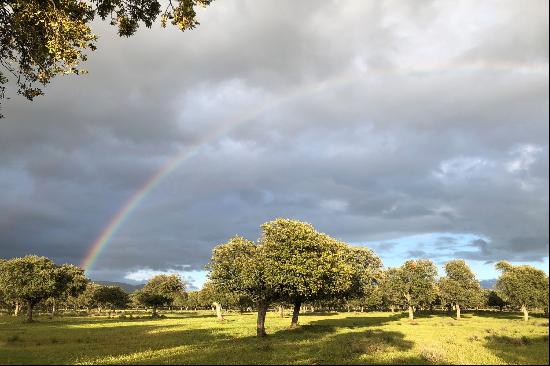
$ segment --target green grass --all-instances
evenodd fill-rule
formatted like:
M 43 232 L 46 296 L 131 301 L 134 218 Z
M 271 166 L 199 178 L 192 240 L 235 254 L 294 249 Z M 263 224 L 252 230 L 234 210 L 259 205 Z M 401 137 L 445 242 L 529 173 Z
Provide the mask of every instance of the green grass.
M 255 314 L 227 314 L 225 322 L 219 323 L 210 312 L 189 312 L 169 315 L 165 319 L 119 319 L 100 317 L 60 317 L 52 319 L 38 317 L 38 322 L 29 324 L 10 316 L 0 316 L 0 364 L 75 364 L 153 364 L 221 364 L 225 363 L 268 364 L 378 364 L 382 363 L 417 364 L 548 364 L 548 319 L 535 318 L 526 323 L 516 314 L 464 314 L 463 320 L 457 321 L 444 314 L 419 316 L 412 324 L 405 318 L 405 314 L 375 313 L 303 314 L 300 318 L 301 327 L 289 329 L 290 317 L 281 319 L 274 313 L 268 313 L 267 325 L 268 337 L 260 340 L 255 337 Z

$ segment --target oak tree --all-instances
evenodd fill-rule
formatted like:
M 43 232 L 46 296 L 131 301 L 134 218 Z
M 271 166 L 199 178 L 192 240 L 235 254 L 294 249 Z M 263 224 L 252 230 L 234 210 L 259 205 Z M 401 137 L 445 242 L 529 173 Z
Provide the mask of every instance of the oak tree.
M 495 265 L 497 270 L 501 272 L 496 284 L 496 289 L 502 294 L 505 301 L 521 309 L 525 321 L 527 321 L 529 316 L 529 310 L 533 308 L 544 308 L 548 306 L 549 279 L 545 272 L 528 265 L 513 265 L 505 261 L 500 261 Z
M 455 307 L 457 320 L 461 318 L 461 306 L 475 306 L 481 304 L 481 287 L 479 282 L 465 261 L 461 259 L 446 262 L 444 268 L 445 268 L 446 276 L 440 279 L 439 284 L 440 295 L 444 302 L 450 303 Z
M 136 291 L 136 299 L 142 304 L 146 306 L 152 307 L 152 316 L 157 317 L 157 308 L 163 306 L 168 306 L 172 304 L 175 299 L 185 291 L 185 282 L 176 274 L 169 275 L 161 274 L 150 279 L 141 290 Z
M 245 295 L 255 302 L 258 311 L 257 320 L 257 336 L 262 337 L 266 335 L 265 328 L 265 319 L 268 308 L 270 304 L 280 298 L 280 289 L 276 287 L 266 279 L 266 254 L 263 246 L 257 244 L 240 236 L 235 236 L 226 243 L 216 246 L 212 252 L 212 257 L 207 267 L 210 271 L 209 278 L 216 286 L 230 292 L 240 295 Z
M 352 264 L 346 261 L 347 245 L 325 234 L 317 232 L 311 224 L 295 220 L 279 218 L 261 225 L 262 235 L 260 240 L 265 256 L 265 280 L 273 287 L 277 289 L 281 299 L 294 305 L 291 323 L 292 328 L 297 325 L 301 304 L 306 301 L 313 301 L 335 296 L 346 291 L 350 288 L 353 274 Z

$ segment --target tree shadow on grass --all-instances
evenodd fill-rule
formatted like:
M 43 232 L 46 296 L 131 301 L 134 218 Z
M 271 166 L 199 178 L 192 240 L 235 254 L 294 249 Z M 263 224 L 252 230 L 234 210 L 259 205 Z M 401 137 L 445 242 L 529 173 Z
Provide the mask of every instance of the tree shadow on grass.
M 343 318 L 324 319 L 313 321 L 308 325 L 312 326 L 328 326 L 344 328 L 370 327 L 383 325 L 393 321 L 398 321 L 406 317 L 406 314 L 402 313 L 395 313 L 394 315 L 388 316 L 377 317 L 373 316 L 351 316 Z
M 264 338 L 258 338 L 254 336 L 218 338 L 204 338 L 202 343 L 190 348 L 166 348 L 156 353 L 140 354 L 134 356 L 145 357 L 140 362 L 156 364 L 171 363 L 202 364 L 312 364 L 361 363 L 381 363 L 375 356 L 391 351 L 397 351 L 396 357 L 400 357 L 398 353 L 410 350 L 414 345 L 413 341 L 406 340 L 403 333 L 395 331 L 386 331 L 378 329 L 343 333 L 337 333 L 337 327 L 330 325 L 308 325 L 293 329 L 286 329 L 275 332 Z M 419 358 L 402 358 L 409 363 L 423 363 Z M 384 363 L 394 363 L 395 359 L 389 358 Z
M 501 359 L 508 364 L 548 364 L 549 360 L 548 354 L 549 346 L 549 339 L 548 335 L 533 337 L 524 336 L 518 337 L 502 336 L 493 335 L 485 337 L 484 347 L 490 350 L 493 354 Z
M 321 316 L 335 316 L 340 314 L 342 313 L 334 312 L 311 312 L 303 313 L 301 312 L 299 316 L 302 317 Z M 292 313 L 291 313 L 288 315 L 292 315 Z
M 247 324 L 245 328 L 215 322 L 194 323 L 202 328 L 196 329 L 185 329 L 185 323 L 156 323 L 141 319 L 122 325 L 100 324 L 96 327 L 79 327 L 70 325 L 84 324 L 84 319 L 76 319 L 72 322 L 59 324 L 44 332 L 36 333 L 32 338 L 26 334 L 22 336 L 21 347 L 15 345 L 9 349 L 11 355 L 5 363 L 33 363 L 39 360 L 45 363 L 111 363 L 134 364 L 138 363 L 155 364 L 165 363 L 190 364 L 220 364 L 333 363 L 392 363 L 398 358 L 390 359 L 375 358 L 389 351 L 397 351 L 395 357 L 404 357 L 402 362 L 415 363 L 422 362 L 399 353 L 411 349 L 414 343 L 406 340 L 402 333 L 377 329 L 360 330 L 359 328 L 377 326 L 401 318 L 397 314 L 393 317 L 356 317 L 321 319 L 295 329 L 284 329 L 274 332 L 264 339 L 259 339 L 254 336 L 253 324 Z M 105 319 L 92 319 L 86 323 L 103 323 Z M 113 323 L 121 322 L 114 318 Z

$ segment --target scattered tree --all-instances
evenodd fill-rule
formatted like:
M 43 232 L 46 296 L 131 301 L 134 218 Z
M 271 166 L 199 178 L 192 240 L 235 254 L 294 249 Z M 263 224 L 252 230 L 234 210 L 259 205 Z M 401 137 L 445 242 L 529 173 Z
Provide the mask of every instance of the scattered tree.
M 365 247 L 352 247 L 346 246 L 345 251 L 345 261 L 352 267 L 352 272 L 351 285 L 340 293 L 336 292 L 335 297 L 346 299 L 350 305 L 354 305 L 359 307 L 363 311 L 365 307 L 375 307 L 381 305 L 382 299 L 380 289 L 380 284 L 383 276 L 382 267 L 382 262 L 378 256 L 371 250 Z
M 457 320 L 461 318 L 461 306 L 476 306 L 480 304 L 481 300 L 481 288 L 479 282 L 464 260 L 460 259 L 448 261 L 445 265 L 446 276 L 440 279 L 439 284 L 440 295 L 444 302 L 450 303 L 455 307 Z
M 252 242 L 242 237 L 235 236 L 226 243 L 219 245 L 213 249 L 211 261 L 208 266 L 210 270 L 209 278 L 218 288 L 241 295 L 245 295 L 255 302 L 258 311 L 257 324 L 257 336 L 262 337 L 266 335 L 265 328 L 265 317 L 270 303 L 280 298 L 279 290 L 266 280 L 266 273 L 265 268 L 267 259 L 263 247 Z
M 92 302 L 98 307 L 100 314 L 102 308 L 106 308 L 110 310 L 121 309 L 126 307 L 129 301 L 129 296 L 121 287 L 117 286 L 104 286 L 98 285 L 97 287 L 93 287 Z
M 71 297 L 76 297 L 84 292 L 88 283 L 88 279 L 85 277 L 83 269 L 70 264 L 66 264 L 57 268 L 58 276 L 56 283 L 56 287 L 52 296 L 49 298 L 52 306 L 52 316 L 55 315 L 57 303 L 67 301 Z
M 142 304 L 146 306 L 152 307 L 152 317 L 156 317 L 158 307 L 171 305 L 176 298 L 184 293 L 185 289 L 185 283 L 177 274 L 167 275 L 161 274 L 150 279 L 141 290 L 136 291 L 136 299 Z
M 435 280 L 437 273 L 437 268 L 431 260 L 425 259 L 407 260 L 401 267 L 387 271 L 386 274 L 384 289 L 389 292 L 392 299 L 398 300 L 400 304 L 407 306 L 410 320 L 414 320 L 414 312 L 416 307 L 429 304 L 434 300 L 436 295 Z
M 503 311 L 504 306 L 506 306 L 506 302 L 498 291 L 490 289 L 487 289 L 483 291 L 484 295 L 485 305 L 491 307 L 498 307 L 501 312 Z
M 351 265 L 345 261 L 347 245 L 316 231 L 311 224 L 294 220 L 279 218 L 261 225 L 262 235 L 260 240 L 265 256 L 265 280 L 272 286 L 277 289 L 281 300 L 293 304 L 293 314 L 290 327 L 295 327 L 298 322 L 299 313 L 302 302 L 307 301 L 314 301 L 343 292 L 349 289 L 353 273 Z
M 502 272 L 496 283 L 496 288 L 503 296 L 504 300 L 512 305 L 520 308 L 523 313 L 524 320 L 528 322 L 529 310 L 533 308 L 546 308 L 548 304 L 549 280 L 547 275 L 543 271 L 527 265 L 513 265 L 505 261 L 501 261 L 496 264 L 496 269 Z
M 0 262 L 0 290 L 7 299 L 16 302 L 24 302 L 27 307 L 27 321 L 33 322 L 33 308 L 41 301 L 48 298 L 58 296 L 62 293 L 67 292 L 73 285 L 72 281 L 82 273 L 72 266 L 58 266 L 48 258 L 32 255 L 21 258 L 15 258 Z M 80 288 L 76 284 L 74 288 Z

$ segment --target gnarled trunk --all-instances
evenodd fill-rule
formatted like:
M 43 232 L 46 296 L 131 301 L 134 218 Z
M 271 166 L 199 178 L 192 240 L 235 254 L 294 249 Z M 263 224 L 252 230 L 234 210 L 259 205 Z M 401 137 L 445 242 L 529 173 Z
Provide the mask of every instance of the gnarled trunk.
M 258 337 L 262 337 L 266 336 L 265 327 L 265 319 L 268 308 L 268 303 L 263 300 L 259 300 L 257 304 L 258 309 L 257 324 L 257 335 Z
M 521 309 L 523 313 L 523 315 L 524 321 L 528 321 L 528 316 L 529 318 L 528 311 L 528 310 L 526 306 L 524 305 L 522 305 Z
M 461 319 L 461 312 L 460 305 L 458 304 L 455 305 L 456 309 L 456 318 L 457 320 Z
M 413 308 L 412 306 L 408 306 L 408 308 L 409 320 L 413 320 L 414 318 L 414 313 Z
M 27 301 L 27 320 L 28 322 L 32 322 L 33 320 L 33 311 L 34 303 L 31 301 Z
M 215 307 L 216 314 L 217 318 L 219 321 L 223 321 L 224 319 L 222 312 L 222 307 L 220 303 L 216 302 L 213 303 L 213 304 Z
M 297 326 L 298 325 L 299 311 L 300 313 L 301 303 L 302 302 L 298 301 L 294 303 L 293 313 L 291 323 L 291 327 L 293 328 Z

